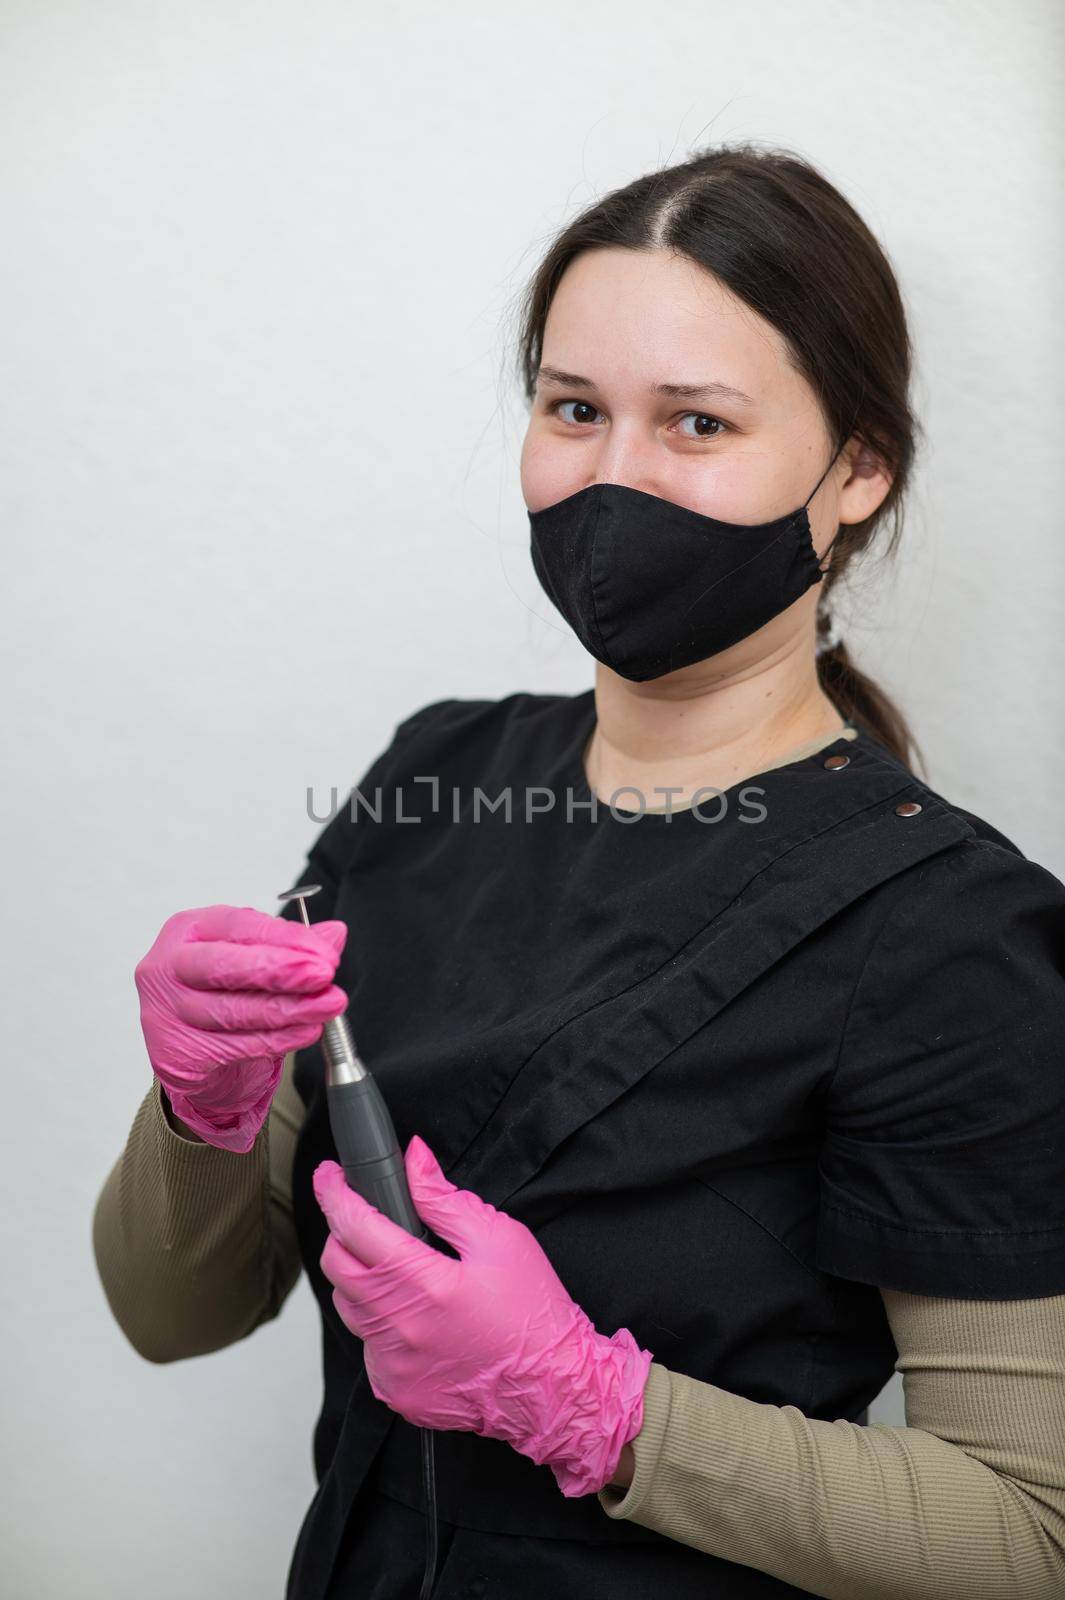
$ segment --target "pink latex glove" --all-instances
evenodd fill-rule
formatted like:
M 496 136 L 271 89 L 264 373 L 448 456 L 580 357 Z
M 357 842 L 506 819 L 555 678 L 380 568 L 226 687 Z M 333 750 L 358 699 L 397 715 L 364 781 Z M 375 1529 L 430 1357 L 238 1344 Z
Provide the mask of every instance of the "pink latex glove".
M 326 920 L 309 927 L 247 907 L 216 905 L 172 914 L 135 970 L 142 1028 L 152 1069 L 164 1085 L 174 1112 L 209 1144 L 242 1154 L 250 1150 L 265 1120 L 282 1072 L 285 1053 L 314 1043 L 326 1021 L 346 1009 L 347 995 L 331 982 L 348 933 L 346 923 Z
M 534 1235 L 523 1223 L 447 1181 L 428 1146 L 415 1134 L 406 1150 L 405 1165 L 412 1201 L 423 1220 L 461 1254 L 459 1261 L 413 1237 L 348 1187 L 339 1163 L 325 1159 L 315 1170 L 312 1185 L 331 1230 L 319 1263 L 334 1288 L 333 1303 L 346 1326 L 363 1341 L 366 1371 L 374 1395 L 415 1425 L 477 1433 L 505 1441 L 538 1464 L 548 1463 L 566 1498 L 598 1491 L 613 1479 L 623 1448 L 642 1427 L 643 1395 L 652 1358 L 625 1328 L 605 1338 L 569 1296 Z

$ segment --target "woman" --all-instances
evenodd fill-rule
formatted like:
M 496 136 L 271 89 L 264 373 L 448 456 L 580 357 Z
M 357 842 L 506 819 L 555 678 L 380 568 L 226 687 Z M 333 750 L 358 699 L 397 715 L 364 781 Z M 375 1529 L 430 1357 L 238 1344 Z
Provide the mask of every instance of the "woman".
M 313 928 L 226 906 L 176 914 L 136 971 L 154 1080 L 96 1209 L 96 1257 L 114 1313 L 142 1355 L 164 1361 L 223 1347 L 275 1316 L 304 1266 L 322 1311 L 324 1400 L 313 1443 L 318 1485 L 289 1570 L 288 1600 L 418 1595 L 424 1542 L 418 1427 L 434 1427 L 441 1544 L 436 1596 L 948 1596 L 1041 1597 L 1065 1593 L 1065 1096 L 1065 886 L 994 828 L 914 777 L 906 722 L 831 632 L 829 593 L 900 507 L 914 456 L 906 318 L 888 261 L 848 202 L 801 159 L 744 147 L 714 149 L 609 194 L 563 230 L 530 286 L 520 346 L 530 417 L 521 468 L 537 577 L 597 661 L 594 691 L 431 703 L 412 714 L 312 846 L 302 881 L 322 883 Z M 438 1242 L 413 1240 L 345 1187 L 329 1133 L 319 1031 L 346 1003 L 357 1043 L 390 1104 L 416 1205 Z M 867 1410 L 896 1365 L 905 1375 L 907 1426 L 867 1425 Z

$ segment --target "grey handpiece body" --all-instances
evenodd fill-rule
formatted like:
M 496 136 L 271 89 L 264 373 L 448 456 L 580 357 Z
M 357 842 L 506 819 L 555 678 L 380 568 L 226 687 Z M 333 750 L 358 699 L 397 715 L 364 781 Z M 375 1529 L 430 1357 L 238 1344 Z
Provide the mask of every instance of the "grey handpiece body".
M 386 1103 L 372 1075 L 368 1073 L 356 1081 L 327 1086 L 329 1118 L 333 1137 L 348 1184 L 385 1215 L 416 1237 L 427 1238 L 429 1230 L 415 1209 L 409 1192 L 404 1161 Z

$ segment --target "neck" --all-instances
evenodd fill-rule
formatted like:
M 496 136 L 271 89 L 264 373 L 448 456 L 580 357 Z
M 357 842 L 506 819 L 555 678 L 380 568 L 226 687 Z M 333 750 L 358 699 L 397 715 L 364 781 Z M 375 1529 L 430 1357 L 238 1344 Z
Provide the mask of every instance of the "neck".
M 642 684 L 630 682 L 598 664 L 595 691 L 597 723 L 584 755 L 589 786 L 604 798 L 623 786 L 634 786 L 645 795 L 647 805 L 659 805 L 667 798 L 654 792 L 658 788 L 680 788 L 673 803 L 681 803 L 703 785 L 725 788 L 767 766 L 801 744 L 841 729 L 845 721 L 820 687 L 813 658 L 803 654 L 808 670 L 799 670 L 794 656 L 763 662 L 728 676 L 711 677 L 704 665 Z

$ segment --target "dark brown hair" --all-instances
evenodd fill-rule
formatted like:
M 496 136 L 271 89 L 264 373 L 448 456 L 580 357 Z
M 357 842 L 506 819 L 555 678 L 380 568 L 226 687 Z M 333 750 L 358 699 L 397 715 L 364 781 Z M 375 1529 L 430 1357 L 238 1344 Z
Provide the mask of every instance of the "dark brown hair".
M 518 371 L 527 401 L 533 402 L 548 310 L 565 269 L 581 252 L 599 247 L 676 250 L 707 270 L 781 333 L 790 361 L 818 396 L 836 450 L 855 437 L 884 464 L 893 481 L 880 507 L 863 522 L 841 526 L 832 548 L 832 564 L 822 583 L 817 627 L 820 638 L 830 627 L 826 598 L 883 524 L 892 524 L 882 555 L 892 555 L 901 535 L 903 501 L 921 430 L 908 401 L 912 354 L 906 316 L 896 279 L 885 253 L 851 205 L 827 179 L 795 152 L 745 143 L 708 147 L 682 163 L 649 173 L 596 201 L 569 223 L 555 239 L 524 293 L 518 339 Z M 820 684 L 843 718 L 868 731 L 913 771 L 918 746 L 903 714 L 884 691 L 858 669 L 842 642 L 818 657 Z

